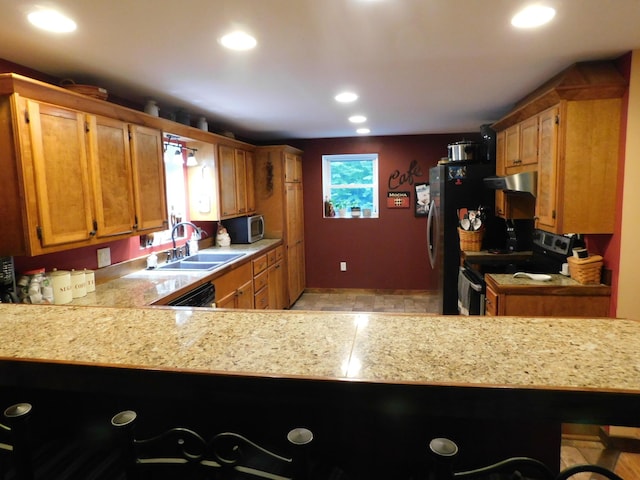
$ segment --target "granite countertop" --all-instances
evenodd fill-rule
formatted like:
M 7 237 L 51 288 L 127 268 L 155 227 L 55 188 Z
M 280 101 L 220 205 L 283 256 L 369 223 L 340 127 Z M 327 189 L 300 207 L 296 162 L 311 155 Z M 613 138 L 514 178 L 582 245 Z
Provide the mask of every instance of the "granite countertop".
M 225 264 L 221 267 L 210 271 L 188 270 L 140 270 L 96 286 L 96 291 L 89 293 L 83 297 L 74 299 L 69 305 L 78 306 L 125 307 L 143 307 L 157 303 L 176 292 L 204 282 L 207 277 L 221 275 L 227 269 L 235 264 L 245 262 L 248 256 L 254 255 L 271 248 L 282 241 L 278 239 L 265 239 L 251 244 L 239 244 L 226 247 L 216 247 L 200 250 L 200 253 L 214 252 L 219 253 L 247 253 L 245 256 Z
M 282 311 L 248 311 L 160 307 L 152 308 L 115 308 L 0 304 L 0 359 L 138 368 L 150 370 L 197 372 L 205 374 L 302 378 L 383 383 L 555 389 L 640 393 L 640 350 L 636 346 L 640 333 L 640 322 L 621 319 L 558 318 L 468 317 L 403 314 Z
M 497 293 L 504 292 L 528 290 L 533 293 L 538 292 L 541 294 L 548 291 L 552 291 L 557 294 L 562 292 L 569 294 L 609 295 L 612 287 L 601 284 L 582 284 L 565 275 L 559 274 L 550 274 L 551 279 L 546 281 L 534 280 L 527 277 L 516 277 L 512 274 L 501 274 L 492 273 L 484 275 L 487 283 L 496 289 Z

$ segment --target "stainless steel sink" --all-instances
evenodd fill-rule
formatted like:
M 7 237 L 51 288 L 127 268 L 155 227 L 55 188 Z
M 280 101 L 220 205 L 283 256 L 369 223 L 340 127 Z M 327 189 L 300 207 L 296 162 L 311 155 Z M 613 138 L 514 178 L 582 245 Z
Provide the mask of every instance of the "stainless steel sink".
M 196 262 L 211 262 L 226 263 L 246 255 L 245 253 L 210 253 L 202 252 L 185 258 L 183 261 Z
M 211 270 L 223 264 L 225 262 L 195 262 L 184 260 L 168 263 L 158 267 L 158 270 Z
M 180 260 L 164 264 L 157 269 L 161 270 L 212 270 L 247 254 L 244 253 L 199 253 Z

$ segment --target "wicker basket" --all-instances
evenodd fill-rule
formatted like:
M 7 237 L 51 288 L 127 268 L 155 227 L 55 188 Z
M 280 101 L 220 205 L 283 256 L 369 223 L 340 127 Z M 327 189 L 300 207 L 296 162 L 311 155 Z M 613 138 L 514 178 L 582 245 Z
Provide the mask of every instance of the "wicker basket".
M 459 227 L 458 226 L 458 230 L 460 242 L 460 250 L 474 252 L 481 251 L 482 247 L 482 242 L 484 235 L 484 227 L 479 230 L 472 231 L 464 230 Z
M 108 96 L 108 91 L 101 87 L 90 85 L 82 85 L 76 84 L 73 80 L 69 79 L 65 79 L 60 82 L 61 86 L 76 93 L 78 93 L 95 98 L 102 100 L 107 100 Z
M 601 271 L 603 264 L 603 258 L 599 255 L 594 255 L 583 259 L 574 257 L 568 257 L 569 270 L 571 278 L 582 284 L 601 284 Z

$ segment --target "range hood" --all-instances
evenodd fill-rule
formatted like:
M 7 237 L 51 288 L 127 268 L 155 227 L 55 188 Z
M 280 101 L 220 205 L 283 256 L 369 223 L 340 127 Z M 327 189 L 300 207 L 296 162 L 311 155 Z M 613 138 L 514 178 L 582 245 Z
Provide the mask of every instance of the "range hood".
M 503 190 L 507 192 L 528 193 L 535 197 L 537 190 L 537 171 L 530 171 L 504 176 L 487 177 L 483 179 L 484 185 L 488 188 L 499 190 Z

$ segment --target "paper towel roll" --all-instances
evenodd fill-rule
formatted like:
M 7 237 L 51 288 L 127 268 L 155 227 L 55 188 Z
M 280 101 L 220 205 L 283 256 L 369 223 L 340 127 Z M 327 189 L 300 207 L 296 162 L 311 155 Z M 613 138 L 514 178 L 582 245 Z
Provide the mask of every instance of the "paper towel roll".
M 72 298 L 80 298 L 86 296 L 86 280 L 84 271 L 78 271 L 72 270 L 70 275 L 71 275 Z
M 66 304 L 71 302 L 73 297 L 72 294 L 70 271 L 59 271 L 54 269 L 49 275 L 50 276 L 53 289 L 54 304 Z

